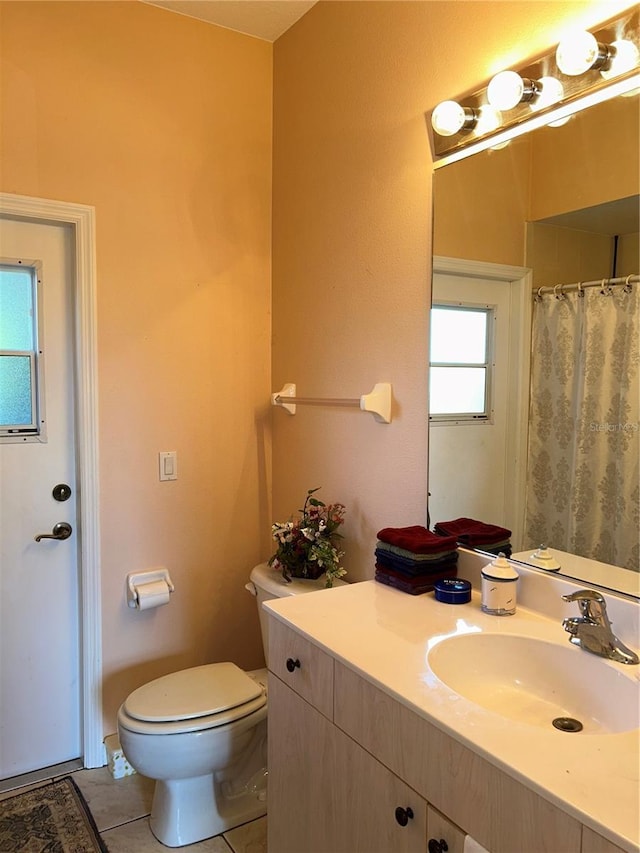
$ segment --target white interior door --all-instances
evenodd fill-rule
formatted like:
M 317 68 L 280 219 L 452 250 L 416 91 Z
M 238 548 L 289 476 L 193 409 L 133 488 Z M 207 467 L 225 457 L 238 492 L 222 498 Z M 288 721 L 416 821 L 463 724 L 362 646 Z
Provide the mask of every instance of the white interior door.
M 510 369 L 511 288 L 508 282 L 462 275 L 434 273 L 432 303 L 458 303 L 494 308 L 494 334 L 491 418 L 484 422 L 461 421 L 455 424 L 443 422 L 431 423 L 429 433 L 429 504 L 431 525 L 461 517 L 467 517 L 513 529 L 512 500 L 510 489 L 505 487 L 512 479 L 512 469 L 508 456 L 510 419 L 508 410 Z
M 431 525 L 463 516 L 510 528 L 513 534 L 511 540 L 516 549 L 521 539 L 523 518 L 523 488 L 526 454 L 530 324 L 530 284 L 527 269 L 447 258 L 434 258 L 432 301 L 494 306 L 496 319 L 495 324 L 492 409 L 491 422 L 450 424 L 432 423 L 429 430 L 429 506 Z
M 0 441 L 0 779 L 81 757 L 80 619 L 74 405 L 73 244 L 73 231 L 70 226 L 27 222 L 4 217 L 0 219 L 0 257 L 41 261 L 41 304 L 43 332 L 46 441 Z M 70 524 L 74 533 L 67 539 L 34 539 L 39 534 L 50 534 L 59 522 Z M 52 496 L 55 485 L 69 485 L 71 496 L 61 502 Z

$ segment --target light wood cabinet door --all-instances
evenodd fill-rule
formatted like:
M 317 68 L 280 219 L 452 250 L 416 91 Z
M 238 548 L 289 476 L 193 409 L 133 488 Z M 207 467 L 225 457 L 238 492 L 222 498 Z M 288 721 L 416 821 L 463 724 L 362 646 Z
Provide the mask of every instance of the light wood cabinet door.
M 302 636 L 273 617 L 269 619 L 269 669 L 290 687 L 329 719 L 333 720 L 334 664 L 333 658 Z
M 272 676 L 269 689 L 269 807 L 268 836 L 269 853 L 426 853 L 426 802 L 406 785 L 277 678 Z
M 427 853 L 427 803 L 418 794 L 341 731 L 336 728 L 336 739 L 338 750 L 337 782 L 340 789 L 344 813 L 343 828 L 337 841 L 336 850 L 340 853 Z
M 330 721 L 301 698 L 270 672 L 269 682 L 268 741 L 268 849 L 270 853 L 332 853 L 336 834 L 336 823 L 342 808 L 334 782 L 337 768 L 334 728 Z

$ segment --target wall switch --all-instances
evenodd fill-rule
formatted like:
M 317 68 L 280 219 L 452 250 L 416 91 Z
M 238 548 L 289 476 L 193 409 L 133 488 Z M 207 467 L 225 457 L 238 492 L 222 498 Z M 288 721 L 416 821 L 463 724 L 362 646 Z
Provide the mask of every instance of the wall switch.
M 168 452 L 159 452 L 159 477 L 160 481 L 177 480 L 177 451 L 172 451 Z

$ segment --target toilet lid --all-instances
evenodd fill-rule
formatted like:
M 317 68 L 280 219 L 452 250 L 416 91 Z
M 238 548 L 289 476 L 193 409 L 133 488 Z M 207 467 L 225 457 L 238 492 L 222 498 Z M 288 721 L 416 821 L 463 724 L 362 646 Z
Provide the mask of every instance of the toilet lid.
M 225 662 L 190 668 L 158 678 L 133 691 L 124 703 L 124 709 L 129 716 L 146 722 L 167 722 L 192 719 L 216 714 L 240 706 L 262 696 L 261 686 L 233 663 Z

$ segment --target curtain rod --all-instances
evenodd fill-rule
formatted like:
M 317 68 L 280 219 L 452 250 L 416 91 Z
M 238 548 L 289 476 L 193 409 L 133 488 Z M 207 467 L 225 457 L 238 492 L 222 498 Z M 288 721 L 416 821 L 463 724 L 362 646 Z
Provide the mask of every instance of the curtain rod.
M 535 298 L 540 298 L 543 294 L 552 293 L 558 298 L 568 291 L 576 291 L 580 292 L 583 288 L 600 286 L 603 290 L 610 287 L 620 285 L 630 288 L 631 284 L 640 282 L 640 274 L 633 274 L 625 277 L 606 278 L 583 282 L 579 282 L 568 284 L 559 284 L 555 286 L 545 286 L 534 290 L 534 294 Z

